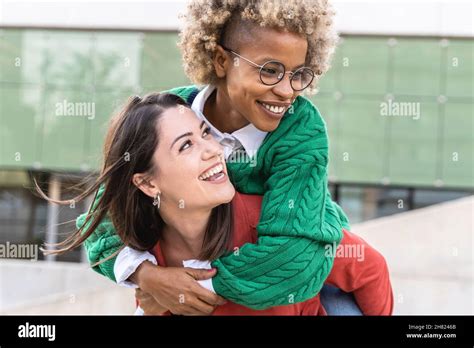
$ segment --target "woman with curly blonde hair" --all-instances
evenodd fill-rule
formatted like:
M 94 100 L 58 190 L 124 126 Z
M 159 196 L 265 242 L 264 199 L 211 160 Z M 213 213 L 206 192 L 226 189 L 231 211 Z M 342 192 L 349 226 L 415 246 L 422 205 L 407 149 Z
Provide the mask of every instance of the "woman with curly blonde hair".
M 86 241 L 89 258 L 98 272 L 124 285 L 139 286 L 138 298 L 141 304 L 154 301 L 159 308 L 164 308 L 175 314 L 209 314 L 222 304 L 222 298 L 257 311 L 302 302 L 315 298 L 325 282 L 352 293 L 364 314 L 392 314 L 393 301 L 387 267 L 382 256 L 375 252 L 367 261 L 363 274 L 353 273 L 361 270 L 356 260 L 335 258 L 337 245 L 347 243 L 361 243 L 349 231 L 348 220 L 340 207 L 331 199 L 328 187 L 328 141 L 325 123 L 316 107 L 301 94 L 305 91 L 314 92 L 320 77 L 328 70 L 337 39 L 333 24 L 334 11 L 326 0 L 248 0 L 191 0 L 185 18 L 185 26 L 179 37 L 186 75 L 198 86 L 179 87 L 168 91 L 182 97 L 199 117 L 209 125 L 212 135 L 222 144 L 230 178 L 238 192 L 263 196 L 261 210 L 254 226 L 257 238 L 256 243 L 247 243 L 227 254 L 213 260 L 200 260 L 194 264 L 214 268 L 210 272 L 190 268 L 164 267 L 157 266 L 156 257 L 146 250 L 139 251 L 123 245 L 111 223 L 101 223 Z M 211 186 L 219 173 L 210 172 L 198 179 Z M 165 192 L 156 192 L 158 199 L 166 200 Z M 78 219 L 78 228 L 84 225 L 84 215 Z M 203 292 L 196 280 L 212 292 Z M 191 140 L 185 151 L 193 151 Z

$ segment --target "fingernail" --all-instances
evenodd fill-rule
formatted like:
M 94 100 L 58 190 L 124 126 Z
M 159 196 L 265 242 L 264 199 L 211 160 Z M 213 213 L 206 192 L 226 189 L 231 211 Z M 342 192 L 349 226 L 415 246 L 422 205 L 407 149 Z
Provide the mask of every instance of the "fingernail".
M 210 269 L 209 268 L 208 272 L 212 272 L 216 269 L 214 268 Z

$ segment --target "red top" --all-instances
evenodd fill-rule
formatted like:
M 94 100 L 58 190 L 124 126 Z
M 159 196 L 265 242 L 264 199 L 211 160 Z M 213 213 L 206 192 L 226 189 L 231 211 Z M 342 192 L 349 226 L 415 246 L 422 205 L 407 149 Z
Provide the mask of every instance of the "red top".
M 345 254 L 336 254 L 333 268 L 325 283 L 335 286 L 346 292 L 352 292 L 362 312 L 366 315 L 391 315 L 393 308 L 393 296 L 389 278 L 388 270 L 384 257 L 359 237 L 343 229 L 344 235 L 338 250 L 346 250 Z M 234 218 L 234 231 L 232 247 L 239 247 L 247 243 L 257 243 L 256 227 L 259 221 L 261 208 L 262 196 L 241 194 L 237 192 L 233 200 Z M 229 301 L 225 304 L 216 308 L 212 315 L 327 315 L 318 296 L 304 302 L 289 305 L 273 307 L 265 310 L 254 310 Z M 159 265 L 166 266 L 166 261 L 161 250 L 159 241 L 151 252 L 156 258 Z M 363 253 L 346 252 L 351 251 L 363 250 Z M 170 315 L 167 311 L 164 315 Z

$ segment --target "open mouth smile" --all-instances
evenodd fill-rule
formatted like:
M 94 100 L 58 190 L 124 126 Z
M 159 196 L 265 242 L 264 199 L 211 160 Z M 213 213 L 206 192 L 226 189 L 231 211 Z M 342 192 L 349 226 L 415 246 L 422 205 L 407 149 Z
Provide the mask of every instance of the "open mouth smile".
M 284 114 L 291 104 L 286 104 L 288 103 L 282 104 L 270 103 L 259 101 L 256 102 L 266 111 L 270 114 L 280 117 L 284 115 Z
M 226 175 L 224 171 L 224 165 L 221 163 L 217 163 L 199 175 L 198 179 L 204 181 L 217 181 L 225 177 Z

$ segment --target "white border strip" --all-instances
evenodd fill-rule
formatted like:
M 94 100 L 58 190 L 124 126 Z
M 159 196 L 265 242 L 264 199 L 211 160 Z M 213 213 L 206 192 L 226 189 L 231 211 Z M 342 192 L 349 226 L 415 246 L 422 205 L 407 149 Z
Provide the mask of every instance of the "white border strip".
M 85 0 L 0 0 L 0 26 L 9 27 L 31 27 L 134 30 L 180 30 L 182 22 L 177 15 L 184 13 L 188 0 L 173 1 L 169 0 L 99 0 L 95 1 Z M 339 32 L 349 34 L 396 35 L 459 36 L 474 37 L 474 6 L 472 0 L 332 0 L 337 13 L 336 24 Z

